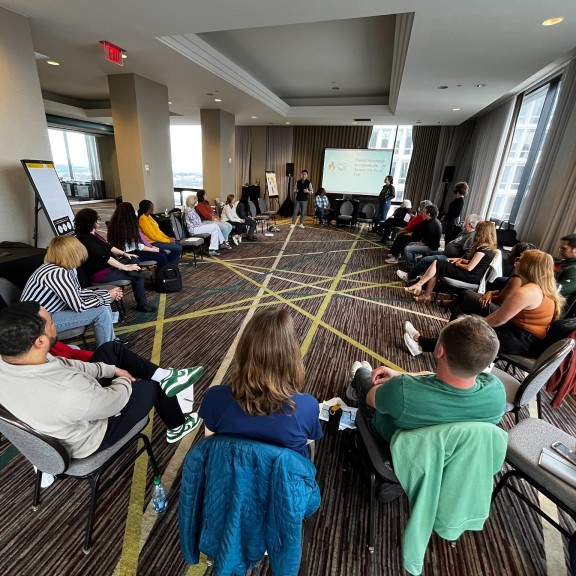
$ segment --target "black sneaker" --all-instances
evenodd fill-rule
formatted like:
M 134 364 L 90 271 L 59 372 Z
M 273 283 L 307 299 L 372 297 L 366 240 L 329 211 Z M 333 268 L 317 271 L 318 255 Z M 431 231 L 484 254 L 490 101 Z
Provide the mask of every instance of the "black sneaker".
M 141 312 L 150 313 L 154 312 L 158 309 L 157 308 L 148 304 L 144 304 L 146 305 L 139 305 L 136 307 L 137 311 Z

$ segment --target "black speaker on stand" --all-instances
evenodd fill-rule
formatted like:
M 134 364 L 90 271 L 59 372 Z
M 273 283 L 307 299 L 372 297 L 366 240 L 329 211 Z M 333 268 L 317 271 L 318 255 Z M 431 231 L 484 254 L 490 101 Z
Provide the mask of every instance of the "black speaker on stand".
M 292 216 L 294 209 L 294 203 L 291 197 L 292 180 L 294 172 L 294 163 L 286 163 L 286 175 L 288 179 L 286 199 L 279 208 L 278 212 L 281 216 L 286 217 Z
M 445 184 L 443 194 L 442 202 L 440 208 L 440 214 L 444 215 L 444 207 L 448 191 L 449 184 L 451 183 L 454 177 L 455 171 L 456 170 L 455 166 L 445 166 L 442 178 L 442 182 Z

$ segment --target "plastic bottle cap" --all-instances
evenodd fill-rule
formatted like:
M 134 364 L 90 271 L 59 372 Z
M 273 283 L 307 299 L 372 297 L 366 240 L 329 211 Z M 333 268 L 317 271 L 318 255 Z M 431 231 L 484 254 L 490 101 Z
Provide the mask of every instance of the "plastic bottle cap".
M 160 485 L 161 483 L 161 478 L 159 477 L 155 477 L 154 480 L 154 484 L 156 485 Z

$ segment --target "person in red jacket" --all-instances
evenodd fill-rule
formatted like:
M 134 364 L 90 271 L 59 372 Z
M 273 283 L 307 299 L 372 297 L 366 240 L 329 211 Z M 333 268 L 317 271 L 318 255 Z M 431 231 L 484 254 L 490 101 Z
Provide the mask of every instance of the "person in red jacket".
M 228 240 L 229 235 L 232 230 L 232 225 L 228 222 L 221 221 L 216 212 L 210 205 L 206 199 L 204 190 L 198 190 L 197 195 L 198 203 L 195 208 L 196 211 L 202 220 L 208 222 L 215 222 L 220 228 L 225 241 L 224 243 L 227 248 L 230 247 Z

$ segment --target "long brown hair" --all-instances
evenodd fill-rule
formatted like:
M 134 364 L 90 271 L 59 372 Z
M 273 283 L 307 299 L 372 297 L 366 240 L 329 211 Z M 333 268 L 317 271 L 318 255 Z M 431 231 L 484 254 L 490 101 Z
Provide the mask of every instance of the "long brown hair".
M 254 416 L 271 414 L 282 411 L 287 405 L 294 411 L 295 405 L 291 397 L 302 390 L 304 382 L 304 367 L 291 316 L 287 309 L 275 308 L 267 308 L 256 313 L 246 326 L 235 352 L 232 370 L 231 383 L 232 396 L 244 411 Z
M 497 244 L 496 231 L 494 223 L 489 221 L 480 221 L 476 226 L 473 242 L 468 251 L 468 259 L 471 259 L 477 250 L 482 246 L 488 247 L 495 253 L 497 249 Z
M 134 208 L 132 204 L 128 202 L 122 202 L 117 207 L 113 214 L 109 223 L 107 237 L 108 241 L 111 245 L 123 250 L 128 246 L 135 244 L 136 246 L 142 241 L 139 233 L 138 222 Z
M 554 262 L 552 256 L 544 252 L 537 250 L 527 250 L 522 253 L 516 269 L 516 273 L 528 282 L 533 283 L 539 286 L 545 296 L 554 301 L 555 307 L 554 320 L 559 319 L 565 300 L 558 291 L 558 287 L 554 275 Z

